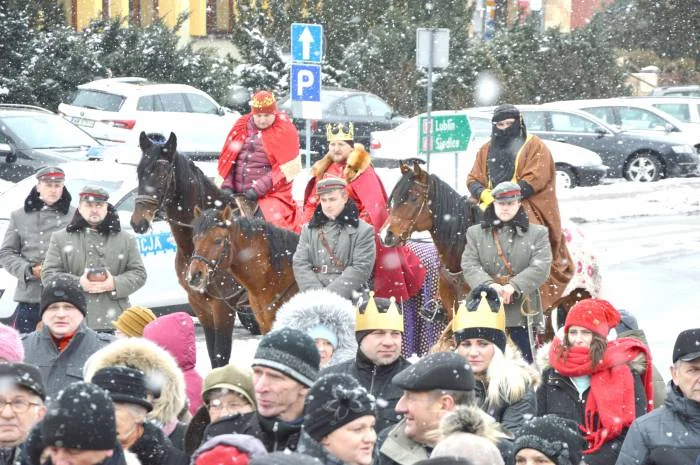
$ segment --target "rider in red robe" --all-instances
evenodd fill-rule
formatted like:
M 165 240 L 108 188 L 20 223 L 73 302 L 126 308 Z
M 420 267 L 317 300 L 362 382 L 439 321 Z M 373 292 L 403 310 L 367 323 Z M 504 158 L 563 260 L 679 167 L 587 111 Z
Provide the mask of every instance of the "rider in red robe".
M 261 91 L 254 95 L 251 102 L 252 112 L 243 116 L 236 121 L 227 138 L 218 161 L 218 174 L 216 182 L 219 187 L 245 196 L 248 200 L 256 201 L 265 220 L 278 227 L 298 232 L 300 231 L 299 217 L 296 205 L 292 197 L 292 180 L 301 170 L 301 160 L 299 156 L 299 140 L 297 130 L 290 118 L 283 112 L 278 111 L 274 95 L 267 91 Z
M 374 272 L 374 287 L 375 295 L 386 298 L 394 297 L 398 300 L 406 300 L 417 293 L 423 284 L 426 271 L 418 258 L 409 248 L 402 246 L 390 248 L 383 245 L 379 237 L 379 232 L 388 217 L 387 204 L 388 199 L 382 183 L 371 164 L 371 157 L 362 144 L 354 144 L 354 129 L 352 123 L 343 123 L 336 125 L 327 125 L 327 139 L 329 143 L 329 153 L 313 165 L 312 172 L 313 176 L 305 190 L 302 224 L 309 222 L 318 203 L 316 192 L 316 180 L 328 177 L 340 177 L 346 180 L 349 195 L 357 204 L 360 214 L 360 219 L 374 227 L 377 250 Z

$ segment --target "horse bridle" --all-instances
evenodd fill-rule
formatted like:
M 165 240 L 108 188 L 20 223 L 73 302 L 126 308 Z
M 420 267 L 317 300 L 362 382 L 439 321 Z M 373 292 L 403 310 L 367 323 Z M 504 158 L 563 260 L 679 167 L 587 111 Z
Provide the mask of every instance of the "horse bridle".
M 225 237 L 223 246 L 219 255 L 214 261 L 210 260 L 205 257 L 198 254 L 193 253 L 190 258 L 190 262 L 195 260 L 199 261 L 203 263 L 207 266 L 207 270 L 208 276 L 215 274 L 218 270 L 219 266 L 225 257 L 227 257 L 230 251 L 231 243 L 229 232 Z M 226 228 L 226 225 L 222 223 L 219 223 L 215 226 Z
M 171 189 L 171 186 L 175 186 L 175 163 L 164 160 L 157 160 L 156 163 L 170 163 L 170 169 L 167 176 L 165 186 L 161 195 L 157 199 L 150 195 L 140 194 L 136 196 L 135 202 L 136 206 L 140 204 L 146 206 L 155 207 L 154 217 L 159 214 L 167 222 L 181 227 L 192 228 L 190 224 L 185 223 L 169 218 L 165 212 L 167 204 L 170 202 L 170 198 L 168 194 Z
M 418 180 L 414 180 L 414 184 L 424 188 L 420 194 L 422 198 L 421 202 L 420 207 L 417 212 L 412 218 L 409 224 L 409 227 L 404 230 L 399 236 L 400 241 L 404 242 L 408 240 L 412 233 L 418 218 L 428 204 L 429 194 L 429 185 Z

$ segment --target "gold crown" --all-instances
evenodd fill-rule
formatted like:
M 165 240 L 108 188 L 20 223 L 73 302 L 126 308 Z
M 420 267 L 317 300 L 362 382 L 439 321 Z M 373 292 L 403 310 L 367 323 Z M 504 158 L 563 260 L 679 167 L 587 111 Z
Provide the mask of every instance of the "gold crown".
M 326 133 L 328 142 L 339 141 L 348 141 L 354 139 L 354 126 L 352 122 L 347 123 L 347 132 L 346 129 L 346 123 L 330 124 L 326 124 Z
M 374 292 L 370 291 L 369 298 L 364 313 L 360 313 L 361 300 L 356 308 L 356 316 L 355 331 L 374 330 L 394 330 L 403 332 L 403 315 L 399 312 L 395 297 L 390 298 L 390 305 L 386 312 L 380 313 L 377 307 L 374 297 Z
M 486 297 L 487 293 L 482 290 L 480 300 L 476 311 L 469 311 L 466 307 L 466 301 L 462 301 L 453 319 L 452 326 L 453 332 L 457 332 L 469 328 L 493 328 L 505 332 L 506 323 L 505 314 L 503 303 L 499 297 L 499 309 L 497 313 L 492 310 Z

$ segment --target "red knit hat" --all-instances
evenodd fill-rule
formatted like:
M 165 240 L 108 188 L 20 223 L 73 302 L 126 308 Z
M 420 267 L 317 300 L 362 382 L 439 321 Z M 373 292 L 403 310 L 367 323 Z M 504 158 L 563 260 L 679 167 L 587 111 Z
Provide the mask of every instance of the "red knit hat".
M 209 450 L 204 452 L 197 457 L 195 461 L 195 465 L 248 465 L 249 457 L 246 453 L 233 446 L 219 444 L 215 447 Z
M 573 306 L 566 317 L 565 326 L 565 333 L 568 333 L 570 326 L 580 326 L 590 330 L 604 338 L 607 338 L 610 329 L 615 327 L 619 324 L 621 317 L 619 313 L 607 300 L 590 298 L 580 301 Z
M 272 114 L 277 112 L 277 106 L 276 101 L 274 96 L 271 92 L 267 91 L 259 91 L 252 97 L 251 104 L 253 114 Z

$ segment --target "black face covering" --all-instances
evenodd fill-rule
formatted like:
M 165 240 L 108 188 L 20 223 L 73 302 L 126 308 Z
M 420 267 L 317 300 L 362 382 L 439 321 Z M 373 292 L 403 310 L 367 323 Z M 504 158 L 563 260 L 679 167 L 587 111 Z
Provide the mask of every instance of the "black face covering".
M 487 160 L 488 168 L 488 177 L 492 186 L 512 179 L 516 168 L 515 161 L 518 152 L 525 141 L 525 129 L 519 112 L 516 107 L 509 105 L 501 105 L 494 112 L 491 141 Z M 515 120 L 513 124 L 507 128 L 503 129 L 496 128 L 495 122 L 506 120 L 511 118 Z
M 521 132 L 521 125 L 519 119 L 515 119 L 517 120 L 509 127 L 504 129 L 497 128 L 495 124 L 492 127 L 492 144 L 494 144 L 501 147 L 506 146 L 519 136 Z

